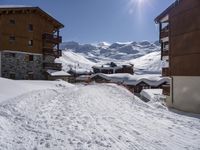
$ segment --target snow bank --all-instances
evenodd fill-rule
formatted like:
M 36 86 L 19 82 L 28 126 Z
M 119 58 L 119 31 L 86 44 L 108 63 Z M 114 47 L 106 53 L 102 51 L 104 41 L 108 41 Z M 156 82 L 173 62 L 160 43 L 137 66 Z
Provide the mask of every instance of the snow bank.
M 27 80 L 21 81 L 17 80 L 13 80 L 2 78 L 0 78 L 0 102 L 1 102 L 10 98 L 13 98 L 22 94 L 36 90 L 49 89 L 53 89 L 63 87 L 67 87 L 72 86 L 72 85 L 66 82 L 62 81 L 31 81 Z
M 49 149 L 56 150 L 92 149 L 105 150 L 129 150 L 136 149 L 167 150 L 172 149 L 181 150 L 185 149 L 196 150 L 200 148 L 200 118 L 190 117 L 168 111 L 169 110 L 157 109 L 146 103 L 144 103 L 123 87 L 110 84 L 98 84 L 85 86 L 81 85 L 75 86 L 68 88 L 49 90 L 40 90 L 24 94 L 6 103 L 0 105 L 0 149 L 8 150 L 13 149 L 40 149 L 45 150 Z
M 162 89 L 143 89 L 140 94 L 142 96 L 151 101 L 155 100 L 157 96 L 163 95 L 162 94 Z

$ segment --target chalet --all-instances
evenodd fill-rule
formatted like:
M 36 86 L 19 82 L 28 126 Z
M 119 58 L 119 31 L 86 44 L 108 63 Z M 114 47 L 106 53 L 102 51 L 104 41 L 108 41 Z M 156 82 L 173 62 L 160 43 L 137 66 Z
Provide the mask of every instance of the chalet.
M 119 73 L 125 73 L 134 74 L 133 66 L 132 64 L 128 64 L 118 65 L 113 62 L 110 63 L 98 66 L 93 66 L 92 69 L 93 67 L 93 72 L 96 73 L 112 74 Z
M 161 58 L 163 62 L 162 76 L 171 76 L 171 81 L 170 85 L 163 85 L 163 92 L 166 96 L 166 102 L 168 106 L 176 108 L 185 111 L 197 113 L 200 113 L 200 64 L 200 15 L 200 0 L 177 0 L 165 10 L 157 17 L 156 16 L 155 22 L 159 24 L 160 33 L 161 53 Z
M 71 76 L 69 81 L 70 83 L 81 82 L 87 82 L 88 81 L 90 76 L 92 73 L 91 71 L 79 68 L 75 69 L 73 69 L 71 68 L 68 72 Z
M 126 73 L 112 74 L 104 74 L 100 73 L 98 74 L 92 75 L 90 80 L 91 82 L 104 83 L 113 83 L 121 85 L 125 87 L 131 91 L 131 92 L 135 93 L 139 93 L 144 89 L 159 89 L 164 85 L 168 84 L 169 82 L 169 78 L 165 77 L 156 76 L 152 75 L 131 75 Z
M 62 55 L 62 54 L 58 44 L 62 42 L 62 38 L 59 33 L 59 30 L 65 26 L 38 7 L 14 6 L 0 6 L 0 77 L 15 79 L 47 79 L 49 75 L 48 70 L 62 71 L 62 65 L 59 63 L 55 63 L 54 60 Z

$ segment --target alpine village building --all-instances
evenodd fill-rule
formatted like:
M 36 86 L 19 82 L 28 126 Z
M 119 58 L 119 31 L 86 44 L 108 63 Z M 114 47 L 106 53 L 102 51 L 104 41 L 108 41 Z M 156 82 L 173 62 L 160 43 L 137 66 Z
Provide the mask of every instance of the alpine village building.
M 171 84 L 163 86 L 163 92 L 166 96 L 166 102 L 168 106 L 176 108 L 184 111 L 196 113 L 200 113 L 200 0 L 177 0 L 163 12 L 155 19 L 155 22 L 159 24 L 160 28 L 161 57 L 163 62 L 162 76 L 171 76 Z
M 54 60 L 62 55 L 61 50 L 59 50 L 59 45 L 62 41 L 62 38 L 59 34 L 59 30 L 65 26 L 59 22 L 38 7 L 14 6 L 0 6 L 0 77 L 3 77 L 13 79 L 47 79 L 49 75 L 47 70 L 54 70 L 61 71 L 62 65 L 58 63 L 54 63 Z

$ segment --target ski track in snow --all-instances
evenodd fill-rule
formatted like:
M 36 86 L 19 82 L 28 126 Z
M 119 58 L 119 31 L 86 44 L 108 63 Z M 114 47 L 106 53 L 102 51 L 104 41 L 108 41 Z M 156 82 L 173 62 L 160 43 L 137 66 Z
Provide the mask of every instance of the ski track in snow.
M 49 89 L 30 92 L 0 104 L 0 149 L 11 150 L 42 150 L 46 149 L 59 150 L 69 150 L 78 149 L 83 150 L 90 149 L 107 150 L 105 149 L 122 150 L 169 150 L 171 149 L 180 150 L 184 149 L 189 150 L 200 150 L 200 116 L 196 117 L 190 117 L 171 112 L 166 109 L 160 108 L 156 108 L 152 105 L 144 103 L 125 89 L 111 84 L 103 84 L 99 85 L 79 85 L 67 88 L 53 90 Z

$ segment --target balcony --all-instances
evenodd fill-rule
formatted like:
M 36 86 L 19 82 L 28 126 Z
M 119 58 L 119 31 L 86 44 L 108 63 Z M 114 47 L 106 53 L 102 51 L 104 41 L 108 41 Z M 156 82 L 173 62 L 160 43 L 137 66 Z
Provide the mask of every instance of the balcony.
M 162 56 L 169 56 L 169 50 L 162 50 L 161 53 Z
M 169 37 L 169 25 L 165 26 L 162 30 L 161 28 L 160 35 L 160 39 L 167 37 Z
M 43 54 L 46 55 L 55 56 L 53 57 L 60 58 L 58 57 L 62 56 L 62 51 L 60 50 L 55 49 L 51 48 L 43 48 Z
M 169 37 L 169 31 L 161 31 L 160 34 L 160 39 L 162 39 L 166 37 Z
M 45 33 L 42 35 L 43 40 L 47 41 L 46 42 L 59 44 L 60 43 L 62 42 L 62 38 L 63 37 L 59 36 L 53 34 Z
M 170 69 L 168 68 L 162 68 L 162 76 L 170 76 Z
M 170 85 L 165 84 L 167 85 L 162 85 L 163 93 L 163 95 L 170 96 Z
M 61 71 L 62 69 L 62 64 L 60 63 L 44 63 L 43 66 L 44 64 L 44 69 L 48 69 Z

